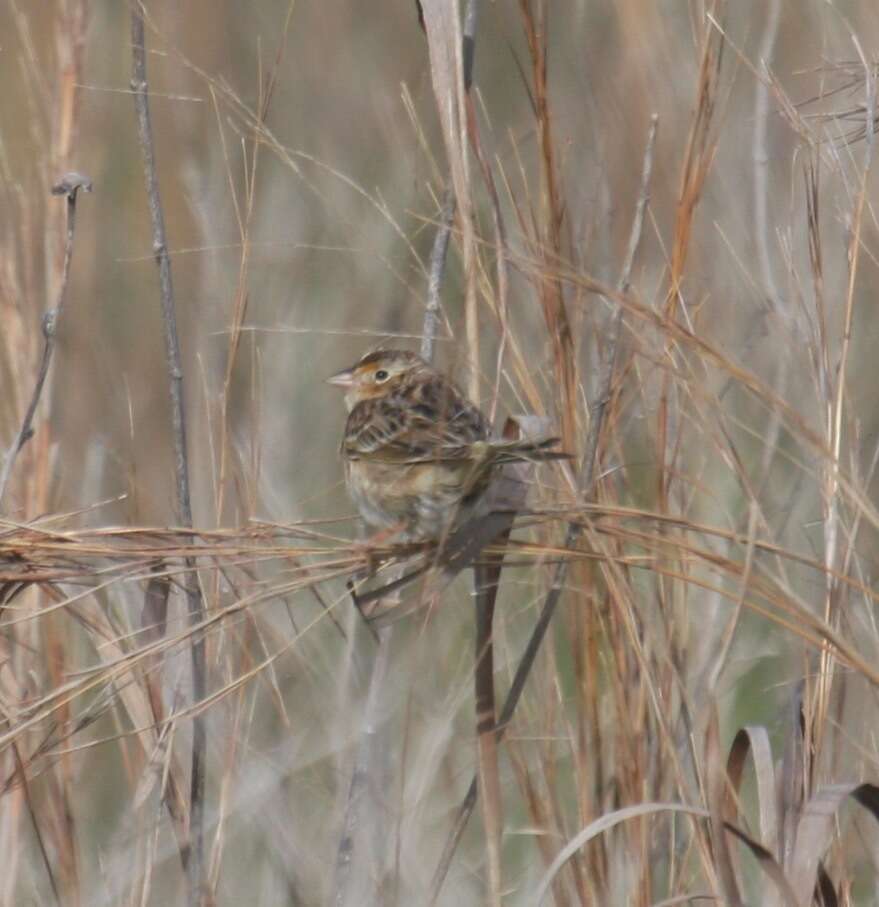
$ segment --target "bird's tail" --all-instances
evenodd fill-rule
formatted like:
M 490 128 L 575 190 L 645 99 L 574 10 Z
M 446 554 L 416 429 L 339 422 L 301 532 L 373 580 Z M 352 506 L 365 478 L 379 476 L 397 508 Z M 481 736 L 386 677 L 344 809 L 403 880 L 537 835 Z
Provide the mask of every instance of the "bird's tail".
M 564 460 L 569 460 L 573 458 L 572 454 L 555 449 L 561 439 L 554 437 L 544 439 L 506 440 L 491 441 L 492 461 L 498 465 L 519 462 L 540 462 Z
M 402 457 L 398 455 L 390 456 L 387 451 L 372 452 L 362 459 L 382 460 L 403 465 L 426 463 L 451 463 L 468 462 L 478 466 L 486 464 L 495 465 L 503 465 L 508 463 L 571 460 L 573 455 L 552 448 L 561 441 L 557 437 L 537 440 L 513 440 L 495 439 L 487 441 L 479 441 L 464 445 L 445 445 Z

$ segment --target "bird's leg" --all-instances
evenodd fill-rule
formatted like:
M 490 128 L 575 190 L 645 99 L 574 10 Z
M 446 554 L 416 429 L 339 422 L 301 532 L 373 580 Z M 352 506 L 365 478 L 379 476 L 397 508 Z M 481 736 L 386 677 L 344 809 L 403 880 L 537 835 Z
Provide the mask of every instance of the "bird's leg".
M 377 555 L 376 549 L 385 546 L 408 527 L 404 520 L 378 531 L 366 538 L 354 542 L 354 548 L 355 552 L 364 556 L 367 566 L 367 575 L 372 577 L 375 573 L 377 568 L 381 563 L 381 559 Z

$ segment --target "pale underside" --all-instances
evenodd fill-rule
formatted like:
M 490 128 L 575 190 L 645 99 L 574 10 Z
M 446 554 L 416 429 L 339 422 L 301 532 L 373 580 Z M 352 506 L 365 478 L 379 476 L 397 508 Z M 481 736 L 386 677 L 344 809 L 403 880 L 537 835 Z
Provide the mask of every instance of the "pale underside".
M 350 494 L 366 523 L 376 530 L 398 530 L 398 541 L 419 541 L 440 539 L 449 529 L 474 516 L 484 483 L 477 483 L 477 488 L 462 497 L 462 490 L 472 485 L 475 464 L 471 461 L 444 463 L 430 462 L 407 464 L 365 460 L 346 460 L 346 477 Z

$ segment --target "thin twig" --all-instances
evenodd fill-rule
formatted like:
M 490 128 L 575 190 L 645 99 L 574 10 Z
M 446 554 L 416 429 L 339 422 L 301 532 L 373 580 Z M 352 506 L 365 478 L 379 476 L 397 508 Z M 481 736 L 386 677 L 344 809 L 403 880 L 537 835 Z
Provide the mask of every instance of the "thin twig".
M 171 269 L 158 182 L 150 117 L 146 66 L 143 10 L 140 2 L 134 2 L 131 16 L 132 72 L 131 87 L 134 97 L 152 227 L 153 253 L 159 272 L 162 314 L 170 395 L 176 483 L 178 520 L 180 525 L 187 529 L 193 526 L 191 505 L 184 405 L 183 371 L 178 338 Z M 189 899 L 193 907 L 201 903 L 204 893 L 204 815 L 206 740 L 205 716 L 198 711 L 193 718 L 193 730 L 190 799 L 190 831 L 191 845 L 188 869 Z M 186 572 L 184 581 L 190 620 L 193 625 L 201 623 L 206 616 L 195 569 L 195 560 L 190 556 L 185 559 Z M 194 635 L 191 644 L 193 698 L 196 703 L 204 699 L 206 690 L 206 668 L 203 636 Z
M 516 671 L 497 725 L 497 732 L 499 739 L 511 720 L 538 651 L 548 628 L 564 587 L 568 566 L 566 559 L 558 563 L 543 607 Z M 610 397 L 622 322 L 622 307 L 617 307 L 610 330 L 607 353 L 595 400 L 592 406 L 592 416 L 580 478 L 580 492 L 585 504 L 591 497 L 599 440 L 606 407 Z M 643 162 L 640 190 L 627 251 L 618 287 L 620 294 L 629 290 L 633 262 L 641 239 L 644 216 L 649 200 L 649 188 L 658 118 L 655 113 L 651 118 Z M 436 903 L 453 856 L 476 802 L 477 794 L 477 781 L 474 777 L 457 814 L 455 822 L 433 879 L 430 904 Z M 573 548 L 583 531 L 583 522 L 571 522 L 568 526 L 564 547 Z
M 433 361 L 435 341 L 439 321 L 440 303 L 440 293 L 456 206 L 455 195 L 453 187 L 450 182 L 445 192 L 440 220 L 435 236 L 430 258 L 428 290 L 428 298 L 424 316 L 420 356 L 427 362 Z
M 20 428 L 5 458 L 0 479 L 0 505 L 3 499 L 14 462 L 19 452 L 33 435 L 32 423 L 46 382 L 54 350 L 57 326 L 66 300 L 73 249 L 77 194 L 80 189 L 87 192 L 92 190 L 91 180 L 79 173 L 71 172 L 64 175 L 51 189 L 52 195 L 64 195 L 67 202 L 67 230 L 61 283 L 57 302 L 54 308 L 46 311 L 42 319 L 42 330 L 44 341 L 42 356 L 33 393 Z

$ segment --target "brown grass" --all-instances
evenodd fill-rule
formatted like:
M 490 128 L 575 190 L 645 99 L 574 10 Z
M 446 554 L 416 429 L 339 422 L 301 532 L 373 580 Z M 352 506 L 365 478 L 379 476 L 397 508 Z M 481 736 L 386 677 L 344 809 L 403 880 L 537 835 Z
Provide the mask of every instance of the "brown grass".
M 877 830 L 877 540 L 874 334 L 876 26 L 870 3 L 827 4 L 685 4 L 658 18 L 637 2 L 479 4 L 475 76 L 468 94 L 456 46 L 462 25 L 425 1 L 425 32 L 406 3 L 373 20 L 345 4 L 271 2 L 247 13 L 206 4 L 145 6 L 152 106 L 186 377 L 195 530 L 175 525 L 173 468 L 151 250 L 127 76 L 130 54 L 125 17 L 81 0 L 59 0 L 48 17 L 12 1 L 0 10 L 1 72 L 10 106 L 0 119 L 0 184 L 7 216 L 0 225 L 0 451 L 5 457 L 21 428 L 42 355 L 41 316 L 56 304 L 64 273 L 65 209 L 47 190 L 68 169 L 88 173 L 96 191 L 78 202 L 76 247 L 51 370 L 29 437 L 12 463 L 0 523 L 0 904 L 183 904 L 192 854 L 190 752 L 195 715 L 207 731 L 204 903 L 669 905 L 683 903 L 868 905 L 874 901 Z M 476 613 L 468 569 L 427 608 L 436 551 L 395 545 L 364 551 L 334 454 L 344 413 L 319 380 L 382 338 L 417 349 L 427 300 L 436 319 L 435 354 L 497 419 L 525 412 L 549 418 L 577 459 L 538 467 L 511 537 L 481 551 Z M 403 573 L 419 574 L 400 590 L 402 618 L 377 642 L 350 596 Z M 194 700 L 189 658 L 194 639 L 204 639 L 208 685 Z M 443 280 L 430 250 L 440 225 L 452 224 Z M 207 611 L 190 625 L 183 590 L 196 579 Z

